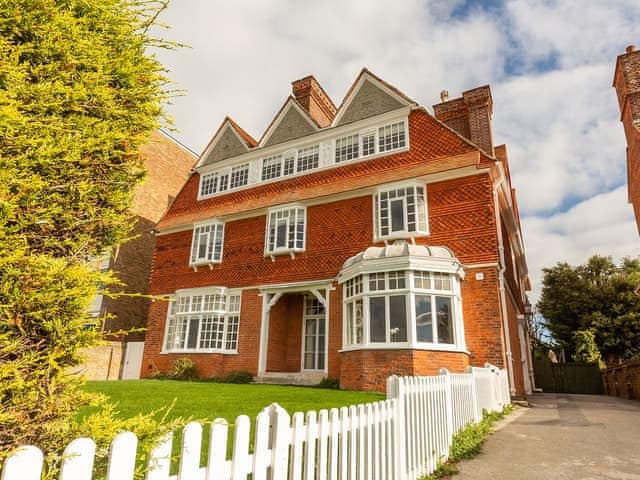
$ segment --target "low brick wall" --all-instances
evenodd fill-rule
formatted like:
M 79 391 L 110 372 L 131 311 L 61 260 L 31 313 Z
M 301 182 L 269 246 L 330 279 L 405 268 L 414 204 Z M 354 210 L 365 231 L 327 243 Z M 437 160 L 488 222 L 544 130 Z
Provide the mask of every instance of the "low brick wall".
M 608 368 L 602 371 L 603 382 L 606 394 L 623 398 L 640 400 L 640 358 L 614 367 Z

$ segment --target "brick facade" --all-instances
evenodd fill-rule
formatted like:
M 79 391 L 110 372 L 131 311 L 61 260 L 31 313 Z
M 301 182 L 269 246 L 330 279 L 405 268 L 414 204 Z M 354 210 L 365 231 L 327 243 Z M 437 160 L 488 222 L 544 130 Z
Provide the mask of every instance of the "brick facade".
M 508 368 L 507 343 L 520 359 L 517 328 L 510 328 L 510 339 L 505 340 L 505 323 L 511 326 L 523 312 L 526 267 L 523 256 L 513 256 L 515 264 L 501 265 L 501 250 L 511 252 L 519 238 L 517 212 L 510 185 L 506 197 L 496 195 L 501 175 L 509 175 L 505 148 L 497 148 L 501 158 L 494 158 L 490 128 L 491 98 L 487 87 L 466 92 L 469 101 L 465 111 L 479 117 L 465 120 L 478 134 L 482 149 L 443 125 L 422 108 L 414 105 L 408 113 L 409 150 L 257 185 L 198 201 L 199 172 L 193 174 L 157 227 L 150 292 L 156 295 L 170 295 L 179 290 L 210 286 L 242 289 L 238 352 L 231 354 L 212 353 L 162 354 L 167 310 L 167 302 L 155 301 L 150 309 L 143 365 L 144 376 L 169 369 L 176 359 L 188 355 L 196 364 L 201 377 L 218 376 L 244 369 L 255 375 L 265 372 L 293 373 L 302 372 L 303 298 L 316 288 L 328 290 L 326 376 L 340 379 L 342 388 L 383 390 L 389 374 L 426 375 L 437 373 L 441 367 L 460 373 L 468 366 L 489 363 Z M 337 279 L 346 260 L 374 245 L 385 246 L 374 242 L 374 201 L 376 188 L 384 183 L 413 180 L 425 187 L 429 234 L 412 239 L 418 245 L 447 247 L 464 268 L 465 279 L 459 284 L 467 352 L 454 349 L 368 348 L 343 350 L 343 290 Z M 268 207 L 295 202 L 306 206 L 305 250 L 294 255 L 265 256 L 265 236 Z M 194 268 L 189 265 L 194 222 L 215 218 L 225 221 L 222 263 Z M 306 109 L 312 103 L 307 96 L 325 95 L 315 81 L 308 78 L 294 83 Z M 514 375 L 514 388 L 519 394 L 524 391 L 523 372 Z M 505 282 L 516 300 L 503 308 Z M 261 361 L 261 329 L 269 334 Z M 506 223 L 501 219 L 505 212 L 517 219 Z M 275 298 L 274 303 L 264 311 L 268 298 Z M 510 269 L 513 279 L 500 278 Z M 396 102 L 408 101 L 405 97 L 396 96 Z M 269 297 L 270 292 L 281 292 L 275 297 Z
M 156 132 L 142 149 L 147 176 L 144 182 L 136 189 L 131 211 L 135 216 L 135 223 L 130 235 L 132 239 L 118 247 L 114 253 L 110 267 L 124 284 L 122 292 L 136 294 L 149 294 L 149 282 L 155 238 L 152 232 L 156 224 L 168 208 L 188 177 L 189 171 L 195 162 L 195 157 L 163 134 Z M 128 330 L 136 328 L 144 329 L 148 315 L 149 303 L 148 298 L 123 296 L 115 299 L 103 298 L 103 313 L 111 315 L 105 322 L 104 329 L 108 331 Z M 138 331 L 127 335 L 126 341 L 143 341 L 145 336 L 144 331 Z
M 627 162 L 628 198 L 633 207 L 637 224 L 640 232 L 640 51 L 633 46 L 629 46 L 625 54 L 618 56 L 614 77 L 614 86 L 616 90 L 621 113 L 621 121 L 623 125 L 627 143 Z

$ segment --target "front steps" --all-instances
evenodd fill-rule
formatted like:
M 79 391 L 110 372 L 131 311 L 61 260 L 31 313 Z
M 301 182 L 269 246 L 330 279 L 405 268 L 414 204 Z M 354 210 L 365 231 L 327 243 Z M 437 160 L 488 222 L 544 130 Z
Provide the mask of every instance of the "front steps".
M 296 385 L 306 386 L 317 385 L 321 380 L 327 376 L 325 372 L 265 372 L 264 374 L 254 377 L 254 382 L 264 384 Z

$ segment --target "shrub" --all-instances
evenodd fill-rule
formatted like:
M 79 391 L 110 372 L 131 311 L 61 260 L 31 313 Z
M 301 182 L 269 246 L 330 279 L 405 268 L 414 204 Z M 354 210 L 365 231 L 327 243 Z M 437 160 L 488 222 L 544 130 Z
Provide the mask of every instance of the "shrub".
M 167 378 L 175 380 L 193 380 L 198 378 L 197 368 L 191 359 L 187 357 L 176 359 L 171 369 L 167 374 Z
M 319 388 L 335 389 L 339 389 L 340 388 L 340 384 L 339 379 L 327 377 L 324 377 L 316 386 Z

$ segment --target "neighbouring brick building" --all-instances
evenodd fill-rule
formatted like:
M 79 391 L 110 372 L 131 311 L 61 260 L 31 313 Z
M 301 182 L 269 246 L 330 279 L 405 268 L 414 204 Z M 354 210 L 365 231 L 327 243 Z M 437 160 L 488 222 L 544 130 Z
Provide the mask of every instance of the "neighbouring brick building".
M 613 85 L 616 89 L 627 145 L 627 166 L 628 188 L 628 198 L 633 207 L 637 224 L 640 232 L 640 51 L 634 46 L 628 46 L 625 54 L 618 56 L 614 76 Z
M 149 312 L 142 376 L 168 370 L 177 358 L 191 357 L 203 377 L 220 376 L 236 370 L 247 370 L 261 380 L 310 382 L 325 377 L 339 378 L 342 389 L 384 389 L 388 375 L 436 374 L 442 366 L 456 372 L 487 362 L 509 369 L 512 391 L 519 394 L 531 389 L 524 309 L 529 282 L 515 194 L 512 188 L 505 145 L 494 146 L 491 129 L 492 101 L 489 86 L 476 88 L 434 106 L 435 116 L 402 93 L 364 68 L 337 108 L 312 75 L 292 83 L 293 91 L 258 142 L 227 117 L 201 155 L 197 167 L 158 226 L 150 292 L 168 297 L 170 301 L 154 301 Z
M 122 372 L 123 363 L 128 360 L 139 364 L 141 358 L 131 358 L 141 346 L 140 342 L 144 342 L 150 299 L 135 294 L 149 294 L 149 277 L 151 269 L 155 239 L 153 229 L 182 187 L 197 159 L 194 154 L 163 132 L 155 132 L 141 150 L 147 172 L 146 180 L 135 189 L 131 212 L 135 215 L 129 240 L 95 261 L 97 269 L 114 271 L 123 284 L 120 291 L 133 295 L 111 298 L 98 294 L 90 308 L 91 313 L 97 317 L 107 316 L 101 328 L 106 332 L 139 329 L 126 335 L 121 335 L 116 338 L 108 337 L 109 343 L 90 350 L 87 364 L 83 368 L 90 379 L 107 379 L 118 378 Z M 128 344 L 131 348 L 127 357 L 126 350 Z

